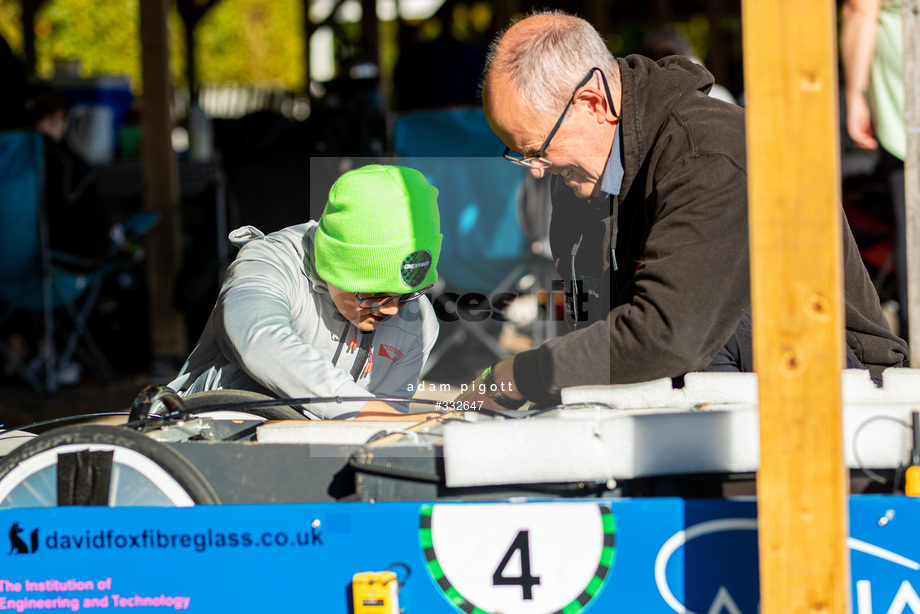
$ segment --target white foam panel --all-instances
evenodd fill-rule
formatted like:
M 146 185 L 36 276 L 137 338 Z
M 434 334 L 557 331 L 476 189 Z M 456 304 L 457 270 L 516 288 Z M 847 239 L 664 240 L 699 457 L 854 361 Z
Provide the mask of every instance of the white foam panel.
M 394 422 L 370 421 L 334 421 L 292 420 L 267 423 L 257 427 L 257 439 L 260 444 L 324 444 L 361 445 L 374 435 L 382 431 L 387 432 L 393 429 L 403 427 L 394 427 Z
M 757 471 L 760 462 L 756 374 L 695 373 L 686 375 L 684 389 L 672 389 L 671 379 L 621 386 L 583 387 L 562 390 L 564 404 L 598 404 L 593 407 L 561 409 L 523 420 L 499 420 L 472 424 L 449 423 L 444 426 L 444 450 L 448 486 L 463 486 L 619 479 L 661 475 Z M 920 410 L 920 370 L 890 368 L 883 373 L 883 387 L 875 387 L 864 370 L 845 370 L 842 379 L 844 454 L 847 467 L 894 468 L 908 460 L 911 446 L 910 430 L 911 410 Z

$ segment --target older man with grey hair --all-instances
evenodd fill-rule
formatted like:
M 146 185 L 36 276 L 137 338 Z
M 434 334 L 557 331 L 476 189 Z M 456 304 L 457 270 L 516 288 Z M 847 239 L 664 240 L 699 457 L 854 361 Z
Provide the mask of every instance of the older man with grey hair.
M 612 57 L 597 30 L 584 20 L 558 12 L 534 14 L 512 25 L 492 46 L 483 83 L 483 105 L 491 127 L 507 146 L 503 156 L 510 162 L 526 166 L 535 177 L 552 176 L 553 213 L 550 231 L 552 254 L 566 290 L 566 317 L 570 332 L 486 369 L 458 401 L 481 401 L 491 409 L 516 408 L 526 400 L 544 403 L 556 402 L 563 387 L 645 381 L 698 370 L 753 371 L 751 345 L 746 166 L 743 109 L 707 96 L 714 79 L 704 68 L 678 55 L 655 62 L 642 56 Z M 908 356 L 907 345 L 891 333 L 848 226 L 844 229 L 847 336 L 847 366 L 868 368 L 876 379 L 886 367 L 903 365 Z

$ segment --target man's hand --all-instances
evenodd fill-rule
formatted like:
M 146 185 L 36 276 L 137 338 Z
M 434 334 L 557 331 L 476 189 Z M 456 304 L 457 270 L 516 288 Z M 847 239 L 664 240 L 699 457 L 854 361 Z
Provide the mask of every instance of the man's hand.
M 455 406 L 461 406 L 465 404 L 473 405 L 477 407 L 497 411 L 505 411 L 509 409 L 502 406 L 489 396 L 489 389 L 483 378 L 484 372 L 469 384 L 464 386 L 465 391 L 460 394 L 454 401 Z M 513 368 L 513 357 L 497 363 L 492 369 L 492 375 L 494 383 L 502 394 L 510 399 L 519 400 L 525 398 L 518 391 L 514 381 Z

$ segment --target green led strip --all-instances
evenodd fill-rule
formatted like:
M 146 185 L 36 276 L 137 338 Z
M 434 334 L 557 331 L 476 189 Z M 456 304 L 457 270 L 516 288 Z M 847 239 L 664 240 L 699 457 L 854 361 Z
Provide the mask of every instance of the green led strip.
M 548 614 L 578 614 L 593 600 L 603 587 L 614 561 L 616 550 L 615 543 L 616 523 L 610 507 L 606 505 L 599 505 L 604 533 L 604 545 L 602 549 L 599 563 L 594 575 L 580 595 L 564 607 Z M 452 604 L 466 614 L 490 614 L 471 603 L 456 590 L 445 575 L 437 559 L 431 532 L 431 524 L 433 504 L 423 504 L 420 509 L 419 541 L 425 557 L 429 574 L 445 596 Z

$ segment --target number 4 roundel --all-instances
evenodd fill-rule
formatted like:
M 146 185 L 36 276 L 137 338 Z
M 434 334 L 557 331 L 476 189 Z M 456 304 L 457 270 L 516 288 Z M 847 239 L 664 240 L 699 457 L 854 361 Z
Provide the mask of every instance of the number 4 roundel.
M 449 602 L 463 612 L 474 614 L 513 612 L 517 614 L 577 614 L 591 602 L 604 586 L 615 556 L 615 521 L 609 506 L 586 502 L 548 502 L 544 503 L 447 503 L 421 506 L 420 543 L 425 555 L 429 574 Z

